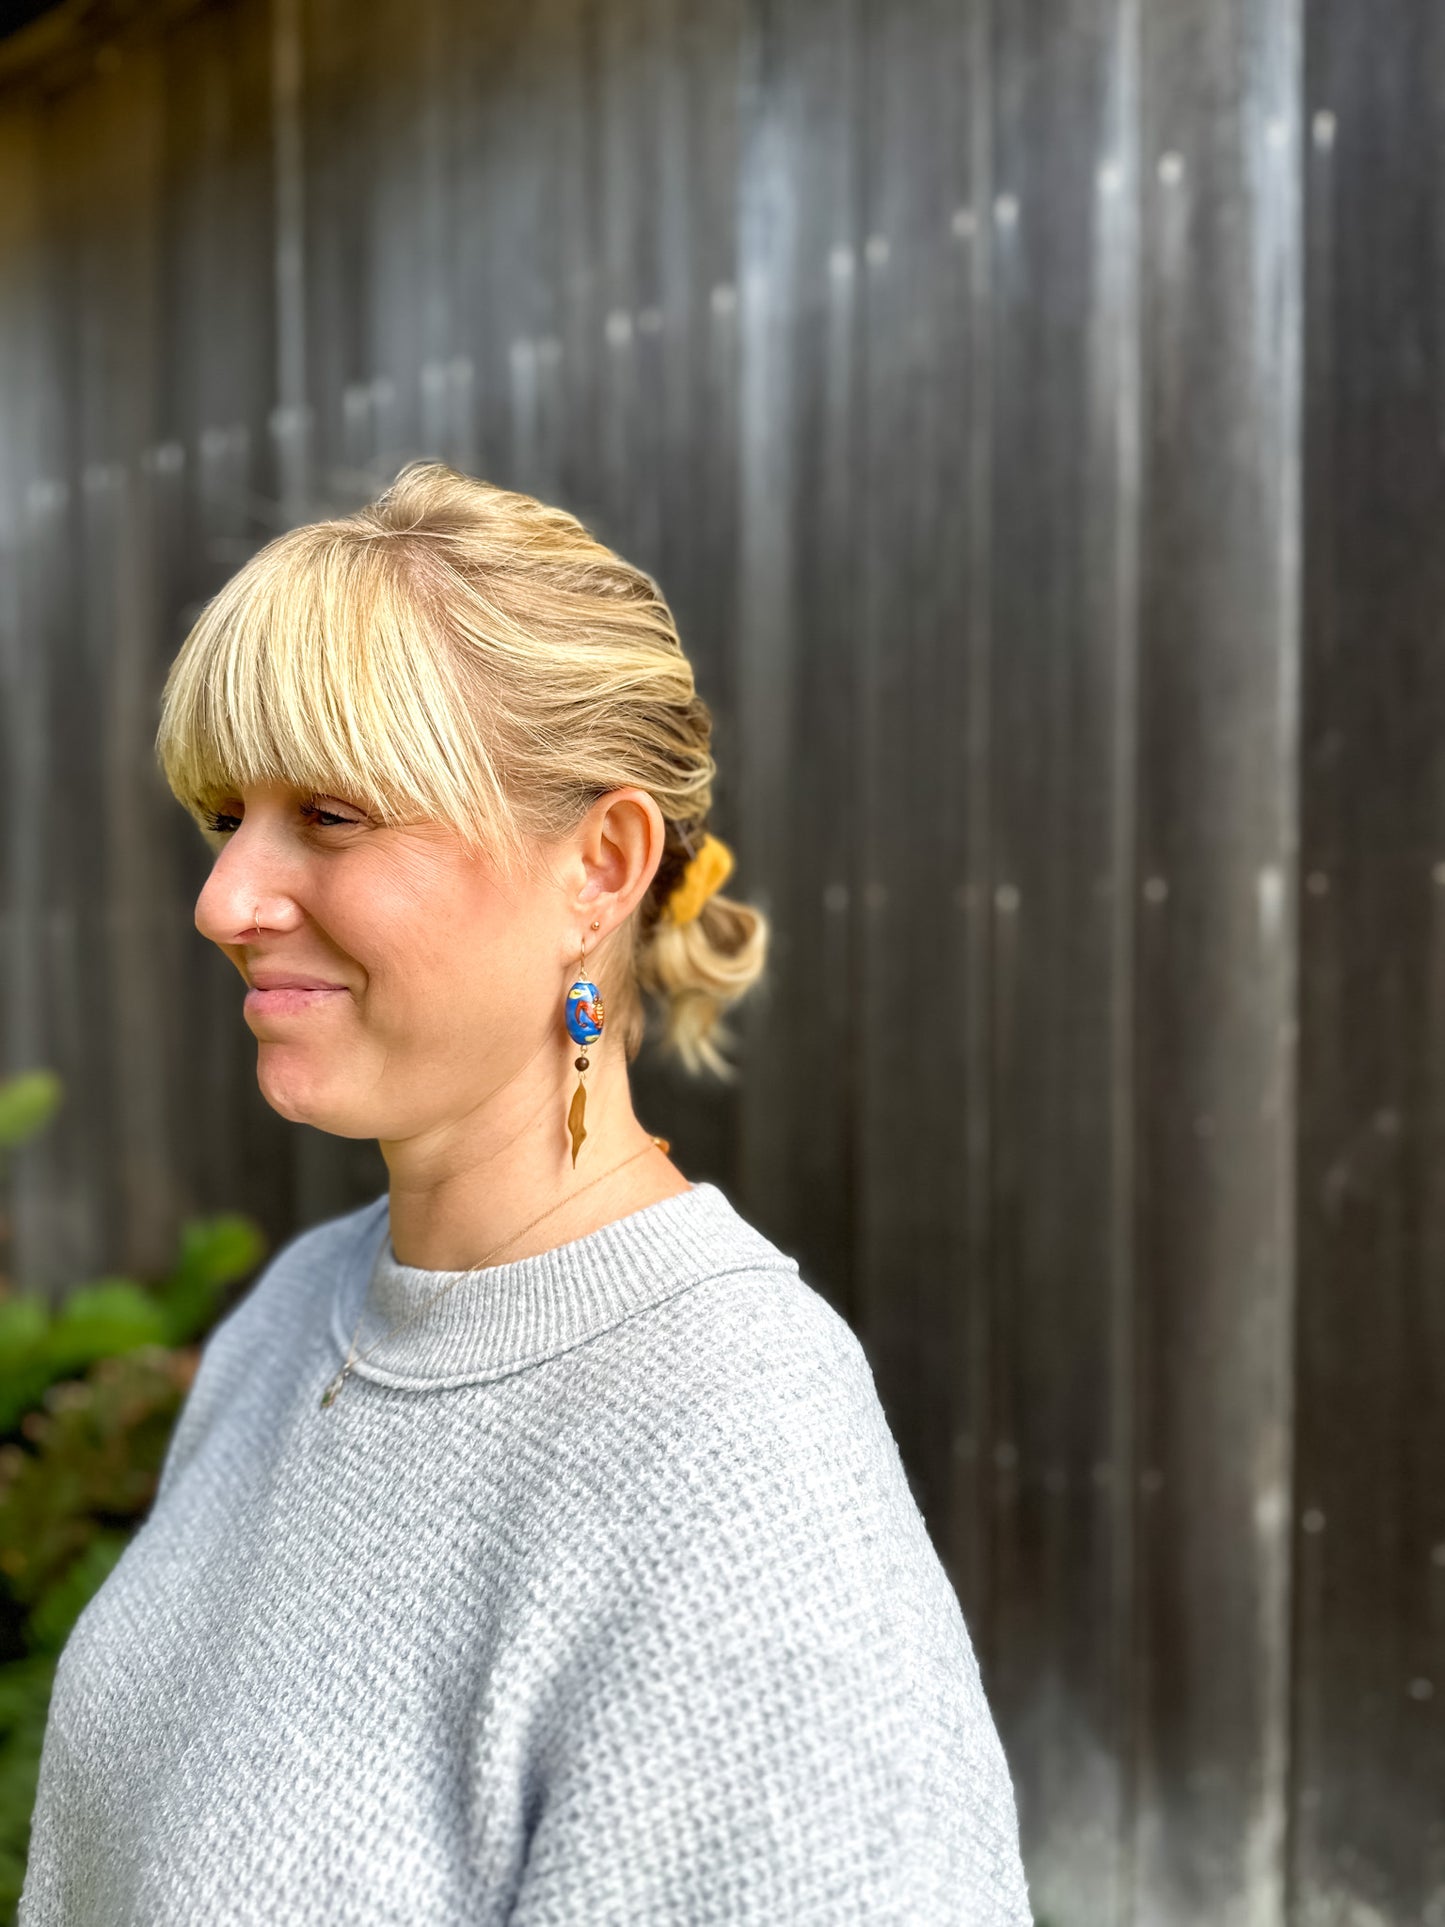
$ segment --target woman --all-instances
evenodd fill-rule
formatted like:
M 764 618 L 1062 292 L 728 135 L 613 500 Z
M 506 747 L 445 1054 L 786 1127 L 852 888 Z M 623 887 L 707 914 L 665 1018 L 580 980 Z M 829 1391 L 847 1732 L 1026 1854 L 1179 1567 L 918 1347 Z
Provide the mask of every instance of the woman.
M 247 564 L 200 617 L 167 678 L 158 748 L 165 775 L 215 850 L 195 922 L 239 969 L 265 1099 L 284 1116 L 345 1137 L 376 1137 L 389 1169 L 385 1195 L 292 1238 L 208 1339 L 145 1523 L 70 1635 L 50 1708 L 21 1914 L 22 1927 L 374 1924 L 951 1923 L 1024 1927 L 1030 1921 L 1010 1778 L 957 1601 L 913 1501 L 862 1350 L 846 1323 L 712 1182 L 691 1183 L 633 1114 L 627 1078 L 651 992 L 683 1062 L 727 1074 L 720 1014 L 760 976 L 768 927 L 759 911 L 717 893 L 732 857 L 708 831 L 710 720 L 659 589 L 559 509 L 422 463 L 364 512 L 284 534 Z

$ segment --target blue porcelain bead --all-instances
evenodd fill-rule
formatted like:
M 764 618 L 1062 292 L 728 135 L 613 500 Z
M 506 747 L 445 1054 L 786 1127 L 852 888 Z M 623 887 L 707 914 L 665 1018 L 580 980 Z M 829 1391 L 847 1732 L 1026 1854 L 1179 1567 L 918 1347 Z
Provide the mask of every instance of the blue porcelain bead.
M 567 992 L 565 1019 L 569 1033 L 575 1042 L 582 1045 L 591 1044 L 601 1037 L 604 1019 L 604 1010 L 598 987 L 590 980 L 577 980 Z

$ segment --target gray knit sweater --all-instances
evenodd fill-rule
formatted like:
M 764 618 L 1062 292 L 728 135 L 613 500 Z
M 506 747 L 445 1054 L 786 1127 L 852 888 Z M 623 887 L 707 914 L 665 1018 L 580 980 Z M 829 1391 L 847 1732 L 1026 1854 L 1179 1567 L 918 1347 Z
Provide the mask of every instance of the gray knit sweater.
M 292 1238 L 210 1337 L 169 1448 L 155 1505 L 65 1644 L 49 1714 L 20 1916 L 21 1927 L 465 1927 L 838 1926 L 1030 1927 L 1013 1791 L 964 1620 L 907 1483 L 864 1353 L 847 1324 L 713 1183 L 703 1182 L 556 1249 L 475 1274 L 390 1339 L 381 1334 L 451 1277 L 396 1262 L 386 1196 Z M 362 1346 L 382 1340 L 327 1409 L 318 1400 L 345 1354 L 366 1293 Z

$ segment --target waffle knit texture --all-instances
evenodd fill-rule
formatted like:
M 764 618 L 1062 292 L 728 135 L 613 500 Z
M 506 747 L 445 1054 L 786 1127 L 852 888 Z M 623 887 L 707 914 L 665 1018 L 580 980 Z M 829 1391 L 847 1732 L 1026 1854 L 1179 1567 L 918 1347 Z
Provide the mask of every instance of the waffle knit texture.
M 489 1927 L 660 1927 L 1031 1926 L 1011 1780 L 961 1611 L 911 1492 L 864 1353 L 849 1326 L 716 1185 L 704 1181 L 569 1243 L 465 1278 L 404 1331 L 383 1334 L 452 1277 L 396 1261 L 386 1196 L 293 1237 L 211 1334 L 169 1445 L 154 1506 L 64 1645 L 49 1713 L 19 1922 L 22 1927 Z M 325 1410 L 319 1396 L 345 1356 L 364 1302 L 360 1347 L 381 1341 Z

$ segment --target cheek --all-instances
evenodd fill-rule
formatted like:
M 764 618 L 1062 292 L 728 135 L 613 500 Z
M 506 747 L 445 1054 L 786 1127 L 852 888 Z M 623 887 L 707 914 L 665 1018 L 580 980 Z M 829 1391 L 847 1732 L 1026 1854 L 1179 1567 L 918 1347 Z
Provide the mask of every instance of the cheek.
M 555 906 L 540 892 L 501 889 L 462 865 L 427 849 L 388 851 L 384 859 L 335 875 L 328 910 L 333 938 L 353 957 L 363 984 L 367 1014 L 375 1025 L 415 1038 L 474 1037 L 479 1029 L 541 1037 L 554 1021 L 560 1032 L 566 991 L 577 971 L 557 957 Z
M 358 960 L 365 974 L 367 1000 L 372 1014 L 413 1033 L 471 1035 L 479 1029 L 537 1034 L 555 1018 L 560 1027 L 566 992 L 576 968 L 558 972 L 554 956 L 540 955 L 514 932 L 501 934 L 494 923 L 471 929 L 458 918 L 431 921 L 419 928 L 415 916 L 393 925 L 380 915 L 357 938 Z
M 449 888 L 449 879 L 413 855 L 401 860 L 362 862 L 332 871 L 315 907 L 335 943 L 352 958 L 372 1002 L 412 998 L 444 998 L 475 978 L 474 945 L 471 935 L 474 909 Z

